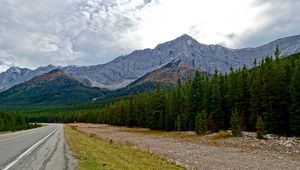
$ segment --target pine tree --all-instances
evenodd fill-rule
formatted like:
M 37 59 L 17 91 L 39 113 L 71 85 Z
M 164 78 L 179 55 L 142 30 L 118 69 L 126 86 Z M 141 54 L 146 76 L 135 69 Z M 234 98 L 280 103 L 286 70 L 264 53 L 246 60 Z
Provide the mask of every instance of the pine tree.
M 240 136 L 241 134 L 240 121 L 240 117 L 238 112 L 236 108 L 235 111 L 232 112 L 230 123 L 231 127 L 232 135 L 235 136 Z
M 274 78 L 274 74 L 273 59 L 270 57 L 266 57 L 263 64 L 262 65 L 262 75 L 261 73 L 262 81 L 262 85 L 263 83 L 261 94 L 262 97 L 260 103 L 262 106 L 265 129 L 268 133 L 278 133 L 279 127 L 279 123 L 280 115 L 275 112 L 273 107 L 274 103 L 274 86 L 275 88 L 274 82 L 275 84 Z
M 290 79 L 291 78 L 286 76 L 286 71 L 285 64 L 280 60 L 279 60 L 279 56 L 277 56 L 278 58 L 274 61 L 273 66 L 272 80 L 271 84 L 272 92 L 270 97 L 273 97 L 268 101 L 272 101 L 272 108 L 274 115 L 278 115 L 278 119 L 276 120 L 277 124 L 277 129 L 275 133 L 283 135 L 289 135 L 290 124 L 289 119 L 289 109 L 288 111 L 290 100 L 290 94 L 289 89 Z M 280 51 L 278 52 L 274 52 L 278 55 L 280 55 Z
M 176 130 L 175 129 L 175 122 L 176 120 L 175 113 L 173 105 L 173 101 L 172 92 L 171 94 L 170 92 L 166 94 L 166 129 L 165 127 L 166 131 Z
M 164 123 L 166 111 L 165 104 L 165 96 L 161 89 L 160 85 L 158 84 L 157 83 L 156 88 L 153 98 L 152 105 L 152 109 L 153 109 L 151 117 L 149 121 L 150 127 L 152 129 L 159 129 L 164 130 L 165 126 Z
M 190 121 L 190 129 L 194 128 L 193 121 L 191 120 L 194 120 L 197 113 L 201 112 L 202 107 L 203 105 L 202 100 L 203 102 L 204 89 L 203 78 L 199 71 L 197 70 L 195 74 L 195 76 L 192 82 L 190 93 L 190 112 L 191 112 L 189 117 Z
M 291 98 L 290 117 L 290 127 L 292 135 L 300 136 L 300 59 L 298 59 L 298 60 L 296 63 L 296 67 L 293 73 L 291 83 L 290 90 L 291 88 Z
M 192 93 L 191 102 L 191 108 L 193 113 L 197 113 L 201 112 L 202 103 L 203 93 L 203 78 L 199 72 L 198 69 L 195 74 L 195 76 L 192 82 L 191 95 Z
M 229 122 L 230 120 L 230 114 L 228 102 L 226 99 L 226 98 L 228 91 L 228 77 L 226 73 L 225 73 L 224 77 L 220 72 L 219 79 L 220 94 L 221 98 L 221 109 L 223 113 L 224 117 L 224 125 L 225 123 L 224 128 L 226 129 L 230 128 Z
M 214 121 L 216 125 L 218 130 L 223 129 L 225 129 L 224 116 L 223 112 L 222 111 L 222 102 L 220 89 L 218 79 L 219 81 L 218 73 L 217 69 L 211 81 L 212 82 L 212 86 L 211 101 L 210 106 L 213 118 Z
M 262 113 L 264 109 L 263 106 L 263 104 L 261 104 L 262 100 L 263 90 L 262 75 L 262 71 L 260 67 L 256 68 L 254 68 L 254 69 L 251 73 L 250 78 L 251 76 L 251 81 L 249 93 L 250 93 L 250 98 L 249 100 L 250 106 L 249 108 L 251 113 L 249 117 L 249 120 L 248 125 L 249 125 L 248 129 L 251 130 L 255 131 L 256 127 L 256 125 L 257 115 Z
M 280 58 L 281 51 L 280 50 L 277 44 L 276 47 L 274 54 L 276 60 L 279 60 Z
M 250 100 L 249 87 L 249 80 L 248 71 L 245 65 L 242 70 L 239 72 L 238 77 L 237 97 L 236 106 L 237 104 L 237 110 L 240 114 L 241 112 L 241 120 L 240 124 L 241 126 L 241 130 L 249 129 L 248 120 L 250 115 L 249 114 L 249 107 L 250 103 L 249 98 Z
M 191 131 L 195 129 L 195 119 L 196 115 L 192 113 L 191 108 L 192 102 L 191 98 L 192 98 L 191 90 L 192 86 L 192 82 L 191 81 L 187 81 L 183 87 L 184 103 L 183 107 L 184 107 L 183 111 L 185 116 L 187 120 L 187 125 L 186 130 L 187 130 Z
M 225 95 L 226 99 L 229 109 L 229 111 L 232 112 L 235 107 L 236 109 L 237 98 L 238 94 L 237 96 L 238 82 L 238 78 L 236 72 L 232 69 L 234 68 L 230 68 L 230 73 L 228 77 L 228 91 L 226 97 Z
M 198 113 L 195 120 L 195 130 L 196 134 L 200 135 L 204 135 L 206 133 L 207 129 L 207 114 L 203 109 L 202 112 Z

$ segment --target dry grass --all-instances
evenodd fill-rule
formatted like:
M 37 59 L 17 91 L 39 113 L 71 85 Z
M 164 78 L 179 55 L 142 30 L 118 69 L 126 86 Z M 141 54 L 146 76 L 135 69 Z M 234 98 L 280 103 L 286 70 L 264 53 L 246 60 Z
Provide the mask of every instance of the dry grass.
M 171 169 L 169 170 L 184 169 L 180 167 L 156 156 L 152 154 L 138 150 L 135 150 L 130 147 L 133 144 L 129 143 L 123 146 L 111 140 L 109 141 L 98 139 L 95 134 L 87 134 L 77 131 L 75 127 L 65 126 L 65 134 L 70 147 L 73 152 L 78 160 L 78 170 L 109 169 L 128 169 L 132 170 L 139 169 Z
M 211 136 L 209 137 L 213 140 L 216 140 L 229 138 L 232 137 L 232 134 L 228 133 L 230 132 L 224 131 L 219 131 L 218 133 L 214 134 Z
M 11 133 L 13 132 L 9 132 L 5 131 L 6 132 L 0 132 L 0 135 L 5 134 Z

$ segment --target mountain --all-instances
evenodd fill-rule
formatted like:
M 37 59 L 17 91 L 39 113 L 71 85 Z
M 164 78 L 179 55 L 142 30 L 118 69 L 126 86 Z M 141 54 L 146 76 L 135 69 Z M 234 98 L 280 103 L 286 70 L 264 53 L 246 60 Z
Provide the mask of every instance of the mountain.
M 259 47 L 253 48 L 231 49 L 217 45 L 206 45 L 198 42 L 190 36 L 185 34 L 171 41 L 159 45 L 152 49 L 137 50 L 128 55 L 118 57 L 112 61 L 105 64 L 90 66 L 77 66 L 57 67 L 53 66 L 41 67 L 35 70 L 21 69 L 20 72 L 9 69 L 5 72 L 0 73 L 0 91 L 3 91 L 19 83 L 21 83 L 34 77 L 34 76 L 44 74 L 40 70 L 48 70 L 59 68 L 77 78 L 78 80 L 86 85 L 97 87 L 112 89 L 118 89 L 126 86 L 142 77 L 151 72 L 161 68 L 164 66 L 180 61 L 181 65 L 193 69 L 198 69 L 206 73 L 213 73 L 216 68 L 223 73 L 230 71 L 230 67 L 237 68 L 246 65 L 247 67 L 251 67 L 254 60 L 260 61 L 263 57 L 273 55 L 275 48 L 278 45 L 282 53 L 280 53 L 284 56 L 300 52 L 300 35 L 293 36 L 280 39 Z M 154 74 L 158 74 L 156 71 Z
M 51 65 L 49 65 L 45 67 L 40 67 L 34 70 L 31 70 L 26 68 L 12 67 L 10 68 L 5 72 L 0 73 L 0 92 L 8 89 L 11 87 L 15 86 L 14 85 L 22 83 L 31 79 L 34 77 L 47 73 L 53 70 L 58 68 L 58 67 Z
M 0 104 L 5 106 L 14 105 L 62 105 L 73 104 L 91 101 L 106 94 L 106 90 L 101 89 L 97 88 L 86 87 L 76 79 L 70 75 L 59 69 L 57 69 L 50 72 L 36 77 L 30 80 L 15 86 L 6 91 L 0 93 Z
M 201 70 L 186 65 L 180 60 L 174 60 L 159 69 L 158 69 L 148 73 L 132 83 L 127 86 L 131 88 L 139 85 L 152 83 L 154 84 L 158 83 L 164 85 L 173 85 L 177 83 L 178 79 L 185 80 L 189 79 L 193 77 L 194 77 L 196 70 L 199 70 L 201 73 Z
M 4 71 L 2 70 L 7 70 L 8 68 L 13 67 L 13 63 L 12 63 L 6 60 L 8 59 L 4 58 L 1 58 L 4 56 L 1 56 L 0 61 L 0 72 Z

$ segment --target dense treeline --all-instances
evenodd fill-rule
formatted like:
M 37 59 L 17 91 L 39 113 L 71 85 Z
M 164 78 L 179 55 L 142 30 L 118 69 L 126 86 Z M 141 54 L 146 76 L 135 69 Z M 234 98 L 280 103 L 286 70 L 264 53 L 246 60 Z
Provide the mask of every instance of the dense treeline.
M 72 123 L 76 122 L 89 123 L 103 123 L 102 119 L 100 119 L 99 109 L 95 110 L 96 109 L 89 109 L 89 110 L 69 111 L 56 111 L 54 112 L 53 110 L 49 111 L 38 112 L 34 113 L 22 113 L 28 115 L 29 119 L 30 122 L 34 122 L 53 123 Z
M 279 58 L 280 53 L 278 47 L 275 52 L 275 60 L 271 57 L 266 57 L 262 62 L 258 63 L 254 62 L 255 67 L 249 71 L 246 67 L 236 70 L 231 70 L 229 74 L 222 75 L 216 70 L 213 76 L 204 76 L 197 72 L 193 81 L 186 82 L 183 86 L 179 80 L 178 85 L 168 90 L 162 90 L 158 85 L 154 92 L 146 93 L 124 99 L 107 105 L 97 117 L 100 122 L 115 125 L 120 125 L 146 127 L 168 131 L 173 130 L 195 130 L 199 132 L 207 130 L 213 132 L 224 129 L 237 129 L 238 131 L 245 130 L 249 131 L 262 130 L 267 133 L 272 133 L 282 135 L 300 135 L 300 65 L 299 54 L 293 55 L 284 59 Z M 234 128 L 232 124 L 236 124 Z M 240 125 L 236 126 L 237 122 Z
M 183 85 L 179 79 L 177 85 L 168 89 L 162 89 L 158 84 L 154 92 L 146 92 L 141 94 L 120 99 L 116 101 L 110 101 L 105 107 L 103 102 L 96 107 L 92 104 L 84 109 L 75 109 L 42 111 L 34 113 L 28 113 L 29 121 L 34 122 L 78 122 L 107 123 L 113 125 L 146 127 L 156 129 L 169 131 L 176 130 L 195 130 L 199 135 L 208 132 L 206 131 L 215 132 L 221 130 L 231 129 L 234 135 L 239 135 L 242 130 L 258 132 L 258 137 L 262 137 L 262 133 L 272 133 L 282 135 L 293 135 L 300 136 L 300 54 L 296 54 L 282 59 L 279 58 L 280 51 L 277 49 L 275 53 L 275 60 L 271 57 L 267 57 L 259 63 L 254 62 L 254 67 L 250 70 L 245 67 L 235 70 L 231 69 L 230 74 L 221 74 L 216 70 L 214 74 L 208 77 L 197 72 L 194 79 L 186 82 Z
M 28 129 L 33 128 L 41 126 L 40 125 L 33 123 L 29 123 L 29 119 L 28 116 L 25 115 L 20 113 L 6 113 L 0 112 L 0 131 L 14 131 Z
M 111 100 L 100 100 L 102 101 L 97 101 L 93 102 L 80 104 L 70 106 L 60 107 L 62 106 L 56 107 L 39 107 L 25 108 L 26 111 L 23 111 L 22 114 L 28 115 L 30 123 L 31 122 L 55 123 L 71 123 L 75 122 L 92 123 L 99 123 L 103 120 L 100 120 L 100 110 L 109 102 L 111 102 Z M 116 101 L 118 100 L 113 100 Z

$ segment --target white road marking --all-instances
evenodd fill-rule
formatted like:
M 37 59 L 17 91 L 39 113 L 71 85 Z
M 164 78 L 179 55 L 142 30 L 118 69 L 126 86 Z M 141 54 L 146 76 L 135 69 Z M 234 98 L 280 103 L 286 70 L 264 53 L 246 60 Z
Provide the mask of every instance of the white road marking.
M 5 167 L 3 170 L 7 170 L 13 166 L 15 164 L 23 157 L 27 154 L 37 146 L 43 142 L 50 136 L 58 130 L 58 128 L 57 128 L 54 130 L 42 139 L 33 145 L 23 153 L 20 155 L 13 161 L 7 165 Z

